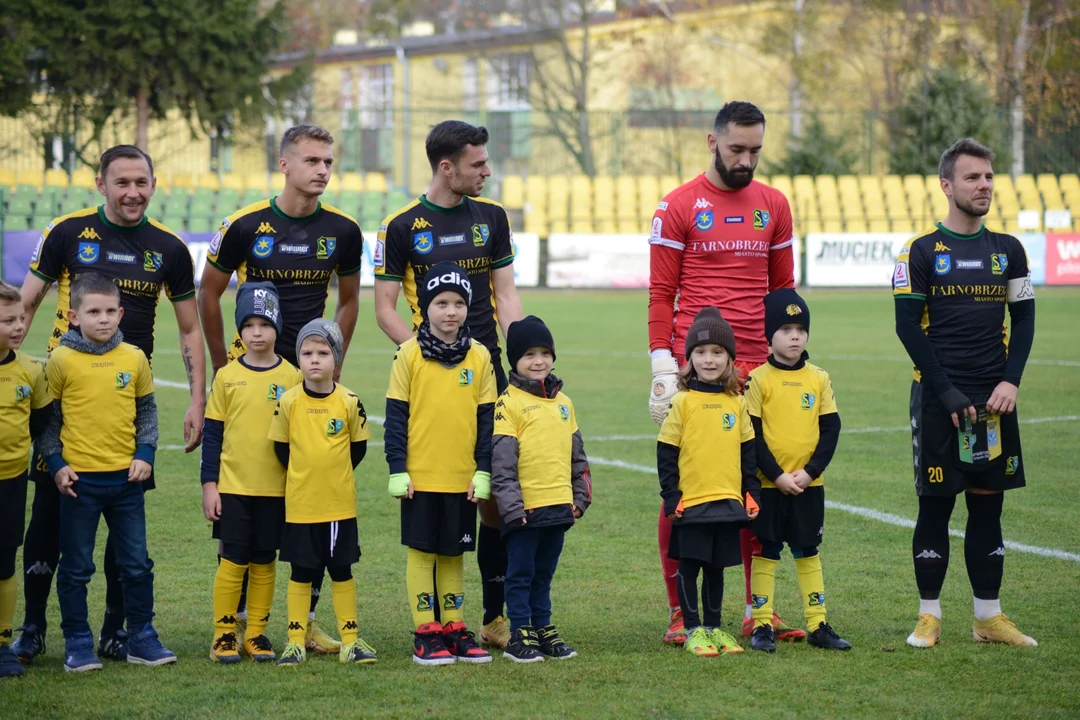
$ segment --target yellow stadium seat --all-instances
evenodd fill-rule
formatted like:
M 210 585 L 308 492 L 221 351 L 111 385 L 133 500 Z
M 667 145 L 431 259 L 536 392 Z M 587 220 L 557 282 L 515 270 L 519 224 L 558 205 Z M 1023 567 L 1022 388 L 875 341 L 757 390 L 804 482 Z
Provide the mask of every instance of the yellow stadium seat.
M 231 189 L 241 193 L 245 190 L 243 178 L 242 176 L 236 173 L 226 173 L 221 176 L 221 189 Z
M 174 173 L 171 179 L 171 184 L 173 188 L 179 189 L 183 189 L 189 192 L 195 187 L 195 180 L 191 173 Z
M 645 234 L 644 228 L 647 227 L 647 223 L 643 224 L 637 219 L 620 218 L 617 222 L 617 232 L 621 234 Z
M 70 184 L 75 187 L 82 187 L 92 189 L 96 189 L 96 175 L 92 170 L 85 168 L 80 168 L 72 173 Z
M 569 233 L 569 225 L 565 217 L 551 219 L 548 225 L 548 229 L 550 233 Z
M 346 172 L 341 175 L 341 191 L 361 192 L 365 189 L 362 175 L 355 172 Z
M 366 174 L 364 181 L 364 190 L 386 193 L 389 189 L 386 175 L 382 173 L 370 172 Z
M 571 178 L 569 196 L 571 217 L 574 222 L 587 221 L 591 223 L 593 212 L 593 185 L 590 177 L 583 175 L 576 175 Z
M 658 203 L 662 198 L 682 184 L 677 176 L 671 175 L 664 175 L 659 178 L 660 197 L 656 198 Z
M 856 219 L 846 220 L 845 225 L 845 230 L 850 233 L 864 233 L 868 232 L 868 225 L 864 219 Z
M 614 214 L 617 222 L 629 221 L 636 225 L 639 212 L 637 193 L 637 184 L 634 178 L 630 176 L 620 176 L 615 179 L 615 203 Z
M 801 234 L 804 236 L 811 233 L 819 233 L 824 232 L 823 225 L 817 218 L 803 221 L 802 226 L 803 230 Z
M 44 179 L 46 187 L 61 188 L 67 188 L 69 185 L 69 178 L 67 173 L 63 170 L 51 169 L 46 171 Z
M 540 175 L 530 175 L 526 178 L 525 185 L 525 204 L 526 216 L 530 212 L 546 218 L 548 209 L 548 188 L 546 176 Z
M 614 234 L 618 232 L 618 225 L 614 219 L 597 219 L 594 224 L 595 232 L 603 234 Z
M 771 177 L 772 187 L 781 192 L 787 199 L 790 205 L 794 202 L 794 190 L 791 178 L 785 175 L 775 175 Z
M 871 203 L 882 204 L 884 198 L 880 180 L 877 176 L 868 175 L 866 176 L 860 176 L 858 180 L 864 203 L 869 206 Z
M 501 202 L 505 207 L 513 209 L 520 209 L 524 207 L 525 195 L 524 181 L 519 175 L 509 175 L 502 179 L 502 183 Z
M 20 170 L 17 174 L 16 185 L 26 185 L 35 187 L 39 193 L 42 191 L 44 183 L 44 171 L 38 171 Z
M 1043 195 L 1049 194 L 1054 195 L 1060 195 L 1060 190 L 1057 176 L 1052 174 L 1045 173 L 1036 176 L 1036 186 Z
M 570 191 L 570 178 L 562 175 L 556 175 L 548 177 L 548 208 L 547 212 L 553 232 L 567 232 L 567 222 L 569 215 Z
M 547 221 L 546 216 L 542 213 L 534 211 L 526 211 L 524 214 L 524 222 L 523 227 L 525 232 L 530 233 L 534 233 L 545 237 L 548 233 Z
M 250 190 L 256 190 L 262 193 L 266 192 L 268 185 L 267 173 L 263 172 L 251 172 L 246 175 L 245 184 L 245 189 Z
M 916 231 L 916 224 L 908 220 L 893 220 L 891 227 L 891 232 L 900 232 L 910 234 L 914 234 Z
M 1080 176 L 1074 173 L 1068 173 L 1060 175 L 1059 184 L 1063 193 L 1075 192 L 1080 194 Z
M 200 173 L 195 180 L 195 187 L 217 191 L 221 189 L 221 183 L 220 179 L 216 173 Z
M 275 172 L 269 177 L 270 185 L 269 189 L 271 194 L 281 193 L 284 189 L 286 184 L 286 179 L 284 174 L 280 172 Z
M 638 176 L 637 181 L 637 217 L 641 219 L 650 219 L 655 212 L 659 202 L 667 191 L 661 190 L 658 179 L 654 176 Z
M 832 219 L 829 218 L 823 215 L 822 228 L 823 226 L 823 232 L 828 233 L 839 233 L 843 232 L 843 224 L 838 216 Z
M 17 175 L 15 170 L 10 168 L 0 168 L 0 190 L 5 187 L 10 188 L 16 185 Z
M 598 215 L 603 213 L 614 215 L 615 207 L 615 181 L 611 176 L 599 175 L 593 178 L 593 196 L 594 206 Z
M 574 219 L 570 226 L 570 232 L 576 234 L 594 234 L 594 226 L 590 218 L 584 218 L 582 219 Z
M 869 232 L 874 233 L 884 233 L 891 232 L 891 226 L 888 220 L 881 218 L 883 219 L 874 219 L 869 222 Z
M 901 176 L 894 174 L 890 174 L 882 177 L 881 180 L 881 186 L 884 193 L 889 194 L 890 192 L 903 194 L 903 182 Z

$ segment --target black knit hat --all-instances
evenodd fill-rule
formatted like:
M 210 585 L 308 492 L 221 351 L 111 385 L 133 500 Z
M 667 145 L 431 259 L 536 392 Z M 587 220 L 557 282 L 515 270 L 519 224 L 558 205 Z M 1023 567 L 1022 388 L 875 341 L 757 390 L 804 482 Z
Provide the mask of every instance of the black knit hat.
M 241 285 L 237 292 L 235 315 L 236 326 L 239 331 L 246 320 L 252 317 L 262 317 L 274 325 L 278 334 L 282 333 L 283 321 L 278 293 L 272 282 L 247 282 Z
M 688 331 L 686 339 L 685 355 L 688 360 L 694 348 L 700 345 L 711 344 L 717 344 L 725 349 L 733 361 L 736 359 L 736 349 L 734 333 L 730 325 L 725 321 L 717 308 L 710 306 L 702 309 L 696 316 Z
M 553 337 L 550 331 L 540 318 L 531 315 L 511 324 L 508 329 L 507 338 L 507 354 L 511 369 L 516 370 L 517 363 L 530 348 L 537 347 L 548 348 L 551 352 L 554 361 L 555 357 L 555 347 Z
M 765 323 L 765 338 L 771 344 L 773 336 L 779 328 L 786 324 L 797 324 L 802 325 L 809 335 L 810 327 L 810 312 L 807 305 L 793 288 L 783 288 L 767 294 L 764 299 Z
M 472 297 L 471 282 L 466 272 L 457 264 L 446 261 L 435 264 L 424 277 L 421 285 L 418 289 L 418 298 L 422 315 L 426 318 L 428 307 L 433 299 L 443 292 L 450 291 L 458 293 L 465 301 L 470 306 Z

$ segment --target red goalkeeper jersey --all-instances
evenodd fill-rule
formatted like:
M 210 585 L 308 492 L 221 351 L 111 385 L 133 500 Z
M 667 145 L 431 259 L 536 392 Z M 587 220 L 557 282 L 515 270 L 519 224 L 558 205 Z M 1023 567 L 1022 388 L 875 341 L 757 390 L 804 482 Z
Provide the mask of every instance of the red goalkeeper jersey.
M 648 318 L 650 350 L 669 349 L 682 363 L 687 331 L 698 311 L 711 304 L 717 307 L 734 330 L 738 360 L 759 365 L 767 359 L 769 350 L 764 333 L 764 296 L 772 290 L 793 286 L 792 217 L 786 197 L 779 191 L 756 181 L 737 191 L 722 191 L 703 174 L 666 195 L 653 216 L 650 238 L 650 294 Z

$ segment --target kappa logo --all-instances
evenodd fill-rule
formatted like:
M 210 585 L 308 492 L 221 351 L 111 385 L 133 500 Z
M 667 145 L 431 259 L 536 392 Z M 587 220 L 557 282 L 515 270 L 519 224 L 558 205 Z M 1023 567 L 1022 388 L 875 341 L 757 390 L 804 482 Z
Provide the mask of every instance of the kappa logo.
M 713 204 L 704 198 L 698 198 L 694 204 L 693 209 L 698 210 L 704 210 L 713 207 Z
M 505 420 L 505 415 L 501 412 L 497 412 L 494 417 L 494 419 L 496 422 Z
M 277 384 L 269 384 L 266 400 L 271 401 L 279 401 L 286 391 L 285 386 Z
M 328 420 L 326 434 L 329 436 L 333 436 L 340 433 L 344 426 L 344 420 L 332 418 Z
M 999 546 L 998 548 L 988 554 L 988 556 L 999 556 L 1004 557 L 1006 554 L 1004 546 Z
M 812 393 L 804 393 L 801 395 L 800 404 L 801 408 L 806 410 L 813 409 L 816 403 L 816 395 Z
M 305 629 L 301 623 L 295 621 L 291 621 L 288 626 L 288 630 L 294 630 L 301 631 Z
M 317 240 L 317 244 L 316 255 L 317 259 L 327 259 L 332 255 L 336 249 L 336 237 L 319 237 Z
M 17 402 L 30 399 L 32 394 L 32 387 L 25 385 L 17 385 L 15 388 Z
M 763 230 L 767 228 L 771 220 L 771 216 L 769 212 L 758 209 L 755 209 L 753 216 L 753 228 L 756 230 Z
M 88 227 L 84 227 L 83 231 L 77 236 L 77 239 L 88 240 L 101 240 L 101 238 L 98 234 L 94 228 Z
M 465 533 L 460 541 L 463 544 L 468 544 L 473 542 L 473 539 L 470 533 Z
M 235 616 L 231 615 L 225 615 L 217 621 L 220 624 L 236 624 L 236 620 Z
M 756 594 L 752 594 L 751 599 L 751 603 L 754 609 L 759 609 L 765 605 L 768 601 L 768 596 L 760 595 Z
M 443 594 L 443 610 L 456 610 L 461 608 L 463 604 L 463 593 L 456 594 L 450 593 Z
M 474 371 L 471 369 L 463 369 L 459 371 L 458 386 L 467 386 L 472 384 L 474 377 Z
M 435 605 L 435 597 L 433 594 L 425 593 L 421 593 L 417 595 L 417 611 L 424 612 L 433 610 Z
M 422 230 L 433 227 L 432 225 L 422 217 L 419 217 L 414 220 L 412 227 L 412 231 Z
M 256 230 L 256 235 L 269 234 L 276 235 L 277 231 L 267 222 L 261 222 Z
M 940 241 L 935 242 L 934 253 L 951 252 L 950 248 Z
M 339 628 L 343 631 L 350 630 L 357 630 L 358 626 L 357 622 L 353 620 L 348 620 Z
M 917 559 L 941 559 L 944 557 L 932 549 L 925 549 L 914 557 Z
M 28 575 L 48 575 L 53 574 L 53 568 L 51 568 L 49 564 L 42 561 L 37 561 L 30 567 L 26 569 L 25 574 Z
M 161 253 L 147 250 L 148 251 L 144 251 L 143 264 L 144 271 L 153 272 L 161 269 L 163 262 L 163 257 Z
M 825 592 L 812 592 L 807 594 L 809 606 L 825 606 Z
M 117 372 L 115 376 L 115 386 L 118 390 L 127 388 L 126 387 L 130 384 L 131 374 L 126 372 Z

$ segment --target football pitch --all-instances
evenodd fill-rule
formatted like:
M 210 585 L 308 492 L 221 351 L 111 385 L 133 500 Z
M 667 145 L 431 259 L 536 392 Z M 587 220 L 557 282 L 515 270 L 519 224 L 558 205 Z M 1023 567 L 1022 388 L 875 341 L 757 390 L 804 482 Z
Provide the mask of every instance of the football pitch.
M 1007 550 L 1002 607 L 1040 647 L 1020 648 L 976 644 L 971 637 L 972 603 L 959 536 L 967 519 L 962 499 L 954 511 L 951 567 L 942 595 L 942 643 L 932 650 L 915 650 L 904 643 L 918 616 L 910 547 L 915 513 L 907 407 L 911 368 L 894 331 L 889 291 L 804 291 L 814 317 L 808 351 L 831 374 L 844 429 L 825 482 L 828 502 L 822 554 L 830 622 L 855 649 L 831 654 L 803 645 L 781 645 L 776 653 L 698 659 L 661 643 L 668 616 L 656 542 L 659 489 L 655 469 L 655 427 L 647 412 L 646 295 L 643 291 L 524 291 L 523 308 L 548 322 L 557 344 L 556 370 L 575 406 L 593 471 L 593 506 L 569 534 L 553 588 L 554 622 L 580 656 L 568 662 L 521 666 L 499 657 L 487 666 L 420 667 L 411 661 L 412 626 L 405 590 L 405 550 L 399 543 L 398 502 L 389 497 L 380 422 L 394 347 L 376 327 L 370 293 L 366 290 L 342 382 L 360 397 L 373 424 L 373 444 L 356 473 L 362 558 L 355 567 L 361 635 L 380 652 L 376 666 L 342 666 L 335 657 L 310 656 L 299 668 L 215 665 L 208 657 L 212 636 L 211 590 L 217 549 L 201 510 L 197 455 L 182 452 L 182 420 L 188 399 L 171 307 L 160 303 L 154 364 L 161 429 L 156 490 L 147 497 L 148 546 L 156 565 L 156 628 L 180 662 L 160 669 L 107 662 L 102 672 L 77 675 L 63 673 L 63 644 L 55 593 L 50 602 L 48 649 L 19 681 L 0 681 L 3 718 L 178 717 L 754 717 L 1080 717 L 1080 493 L 1076 456 L 1080 443 L 1080 289 L 1037 289 L 1037 335 L 1018 401 L 1029 487 L 1008 493 L 1003 519 Z M 790 625 L 804 622 L 793 562 L 786 551 L 777 574 L 777 608 Z M 742 569 L 730 568 L 725 575 L 724 627 L 737 634 L 744 606 Z M 278 651 L 285 646 L 285 590 L 289 566 L 278 565 L 276 598 L 268 634 Z M 478 632 L 482 605 L 474 555 L 466 558 L 466 621 Z M 89 603 L 95 634 L 104 608 L 101 523 Z M 43 356 L 54 297 L 47 298 L 23 349 Z M 328 592 L 318 610 L 323 627 L 334 626 Z M 231 299 L 226 301 L 226 330 L 232 334 Z M 23 618 L 21 581 L 15 624 Z

